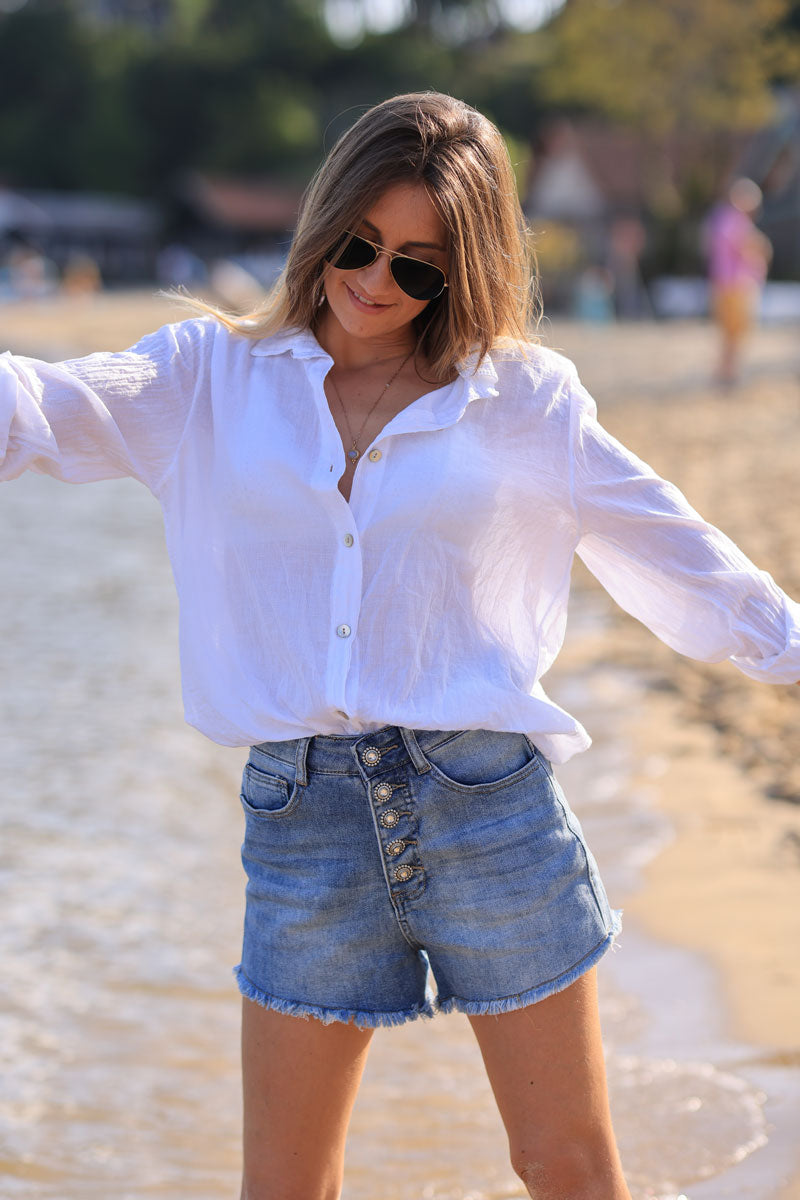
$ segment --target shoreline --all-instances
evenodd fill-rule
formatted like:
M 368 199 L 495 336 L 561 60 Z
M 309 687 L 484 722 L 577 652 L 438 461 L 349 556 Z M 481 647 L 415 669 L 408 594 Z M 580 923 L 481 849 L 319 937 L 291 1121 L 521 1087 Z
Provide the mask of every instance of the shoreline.
M 709 958 L 719 970 L 729 1007 L 724 1016 L 729 1035 L 761 1047 L 789 1065 L 800 1067 L 800 959 L 795 950 L 800 944 L 800 808 L 784 803 L 770 803 L 737 764 L 720 753 L 714 733 L 706 726 L 685 722 L 673 697 L 650 691 L 645 712 L 632 732 L 638 767 L 633 786 L 647 786 L 658 809 L 669 817 L 675 838 L 644 867 L 644 885 L 627 900 L 627 911 L 652 935 L 669 944 L 691 948 Z M 658 778 L 643 775 L 641 766 L 657 755 L 664 768 Z
M 646 935 L 662 945 L 693 951 L 713 967 L 722 1001 L 716 1016 L 722 1038 L 751 1047 L 757 1053 L 741 1065 L 742 1073 L 760 1081 L 766 1097 L 770 1132 L 765 1154 L 791 1164 L 778 1187 L 768 1191 L 770 1200 L 800 1200 L 800 1150 L 786 1147 L 787 1128 L 797 1127 L 797 1082 L 800 1078 L 800 895 L 800 807 L 767 800 L 752 779 L 720 751 L 717 735 L 706 725 L 687 722 L 676 697 L 650 689 L 644 710 L 631 732 L 636 770 L 631 785 L 646 787 L 656 809 L 670 820 L 674 837 L 642 869 L 642 885 L 625 900 L 626 917 Z M 788 1106 L 776 1078 L 794 1083 L 793 1108 Z M 646 768 L 656 757 L 659 763 L 656 777 Z M 771 1153 L 773 1135 L 778 1139 Z

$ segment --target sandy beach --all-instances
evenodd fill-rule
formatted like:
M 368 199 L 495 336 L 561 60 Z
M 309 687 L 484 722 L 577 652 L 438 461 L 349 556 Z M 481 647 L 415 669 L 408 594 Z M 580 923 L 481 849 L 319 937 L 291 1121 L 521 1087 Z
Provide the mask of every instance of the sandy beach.
M 759 1049 L 764 1060 L 800 1068 L 800 690 L 752 682 L 728 664 L 709 666 L 680 658 L 615 606 L 580 565 L 575 573 L 575 588 L 603 614 L 598 634 L 567 643 L 562 667 L 578 675 L 610 664 L 629 669 L 645 682 L 646 696 L 629 731 L 635 787 L 645 788 L 675 834 L 646 868 L 644 884 L 625 900 L 626 915 L 660 941 L 699 952 L 720 975 L 727 1006 L 719 1021 L 729 1035 Z M 556 323 L 547 327 L 545 340 L 573 359 L 598 402 L 601 419 L 609 430 L 681 488 L 701 514 L 724 530 L 791 595 L 800 598 L 800 354 L 796 351 L 797 331 L 783 326 L 755 333 L 741 385 L 724 392 L 709 382 L 715 347 L 713 330 L 703 323 L 598 327 Z M 144 292 L 0 306 L 1 348 L 58 357 L 127 346 L 144 333 L 184 314 L 175 302 Z M 800 1178 L 775 1194 L 769 1200 L 799 1200 Z

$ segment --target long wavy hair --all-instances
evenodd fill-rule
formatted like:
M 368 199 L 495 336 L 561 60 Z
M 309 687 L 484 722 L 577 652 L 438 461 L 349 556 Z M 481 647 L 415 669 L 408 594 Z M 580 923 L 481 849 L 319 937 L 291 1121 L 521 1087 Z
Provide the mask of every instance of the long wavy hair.
M 416 318 L 417 351 L 436 380 L 449 379 L 458 365 L 477 350 L 480 360 L 493 345 L 531 341 L 538 314 L 538 290 L 529 233 L 518 200 L 515 180 L 505 143 L 495 125 L 469 105 L 436 91 L 395 96 L 369 109 L 338 139 L 304 193 L 299 219 L 285 268 L 261 306 L 238 317 L 197 300 L 192 305 L 212 314 L 233 331 L 260 338 L 291 328 L 315 330 L 324 304 L 323 279 L 327 264 L 325 256 L 348 229 L 354 229 L 387 187 L 400 183 L 423 183 L 448 232 L 448 288 Z

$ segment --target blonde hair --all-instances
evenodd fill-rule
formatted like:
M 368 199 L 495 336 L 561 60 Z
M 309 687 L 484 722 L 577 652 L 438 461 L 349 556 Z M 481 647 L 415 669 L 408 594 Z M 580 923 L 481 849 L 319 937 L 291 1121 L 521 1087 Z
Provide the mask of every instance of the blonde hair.
M 477 350 L 480 360 L 494 344 L 529 342 L 538 311 L 535 265 L 506 147 L 496 126 L 470 106 L 442 93 L 426 92 L 395 96 L 368 110 L 338 139 L 306 190 L 286 267 L 262 305 L 239 318 L 196 300 L 193 305 L 211 313 L 233 331 L 260 338 L 288 328 L 315 329 L 321 310 L 326 256 L 347 229 L 354 229 L 387 187 L 400 183 L 423 183 L 448 232 L 448 288 L 415 319 L 419 351 L 436 380 L 451 377 L 457 365 Z

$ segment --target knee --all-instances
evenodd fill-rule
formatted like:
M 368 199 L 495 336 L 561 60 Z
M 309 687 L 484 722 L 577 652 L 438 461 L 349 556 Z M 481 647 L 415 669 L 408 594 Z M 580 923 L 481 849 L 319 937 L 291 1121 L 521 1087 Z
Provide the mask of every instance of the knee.
M 532 1200 L 630 1200 L 622 1175 L 616 1148 L 604 1138 L 572 1139 L 566 1137 L 550 1144 L 533 1141 L 527 1146 L 511 1147 L 511 1166 L 524 1184 Z

